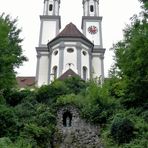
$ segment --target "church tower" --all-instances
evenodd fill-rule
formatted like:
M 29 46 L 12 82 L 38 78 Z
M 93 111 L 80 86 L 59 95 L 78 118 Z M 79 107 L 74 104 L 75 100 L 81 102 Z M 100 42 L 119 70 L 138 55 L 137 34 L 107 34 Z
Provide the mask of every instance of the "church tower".
M 99 16 L 99 0 L 83 0 L 83 9 L 82 26 L 83 33 L 94 45 L 94 47 L 92 53 L 92 68 L 91 73 L 92 71 L 92 77 L 95 78 L 99 78 L 102 82 L 104 78 L 104 65 L 103 60 L 104 62 L 104 57 L 105 49 L 103 48 L 102 37 L 102 26 L 101 28 L 102 17 Z
M 40 17 L 40 22 L 41 20 L 40 28 L 39 43 L 37 48 L 36 46 L 37 56 L 37 61 L 36 78 L 36 85 L 39 86 L 43 85 L 48 84 L 49 66 L 50 57 L 49 52 L 47 47 L 47 43 L 57 36 L 61 27 L 61 20 L 59 15 L 60 1 L 61 0 L 44 0 L 43 16 L 42 14 Z

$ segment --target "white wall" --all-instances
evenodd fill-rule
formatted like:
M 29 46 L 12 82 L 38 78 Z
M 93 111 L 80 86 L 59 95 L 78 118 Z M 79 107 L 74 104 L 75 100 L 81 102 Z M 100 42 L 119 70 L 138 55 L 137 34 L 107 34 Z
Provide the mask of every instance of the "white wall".
M 84 15 L 87 16 L 88 14 L 88 2 L 85 2 L 84 7 Z
M 41 44 L 45 44 L 45 45 L 56 36 L 56 21 L 43 21 L 43 25 L 42 36 Z
M 59 2 L 57 1 L 55 1 L 55 15 L 59 15 Z
M 62 73 L 66 72 L 69 68 L 69 67 L 68 63 L 72 63 L 70 67 L 76 74 L 77 72 L 77 55 L 76 48 L 73 46 L 67 46 L 66 48 L 65 46 L 64 53 L 64 68 L 62 72 Z M 70 53 L 66 51 L 68 50 L 66 49 L 71 48 L 75 51 L 71 53 Z
M 39 66 L 38 81 L 38 85 L 39 87 L 43 85 L 48 84 L 48 74 L 49 66 L 48 68 L 49 62 L 49 60 L 48 55 L 42 55 L 39 60 Z
M 99 57 L 100 56 L 93 56 L 92 61 L 93 68 L 92 72 L 93 74 L 93 78 L 100 77 L 101 73 L 102 75 L 101 69 L 102 71 L 101 66 L 101 61 Z

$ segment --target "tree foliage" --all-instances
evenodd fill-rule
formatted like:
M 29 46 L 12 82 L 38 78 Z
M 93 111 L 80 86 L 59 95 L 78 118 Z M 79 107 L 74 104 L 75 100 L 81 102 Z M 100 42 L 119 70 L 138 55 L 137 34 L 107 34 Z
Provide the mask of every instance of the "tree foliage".
M 22 49 L 21 44 L 22 40 L 19 36 L 21 31 L 20 29 L 17 29 L 17 24 L 16 26 L 17 20 L 17 19 L 12 20 L 10 16 L 9 15 L 5 16 L 3 13 L 0 17 L 0 90 L 6 88 L 10 87 L 11 88 L 15 82 L 15 73 L 14 68 L 18 67 L 23 63 L 21 62 L 26 61 L 26 59 L 22 54 Z
M 134 129 L 135 131 L 134 126 L 134 124 L 128 119 L 127 118 L 115 117 L 111 126 L 111 134 L 115 141 L 119 144 L 125 143 L 129 143 L 134 136 Z
M 124 90 L 125 94 L 124 96 L 124 100 L 122 100 L 123 104 L 128 107 L 137 106 L 143 106 L 146 102 L 147 104 L 148 90 L 148 59 L 147 61 L 148 55 L 148 17 L 145 15 L 140 15 L 139 17 L 135 15 L 135 16 L 132 17 L 131 22 L 132 20 L 131 25 L 127 25 L 127 26 L 124 30 L 124 39 L 116 44 L 114 45 L 115 59 L 116 74 L 125 82 L 125 86 Z M 147 10 L 145 10 L 140 14 L 146 14 Z M 146 3 L 148 2 L 144 1 L 146 5 Z

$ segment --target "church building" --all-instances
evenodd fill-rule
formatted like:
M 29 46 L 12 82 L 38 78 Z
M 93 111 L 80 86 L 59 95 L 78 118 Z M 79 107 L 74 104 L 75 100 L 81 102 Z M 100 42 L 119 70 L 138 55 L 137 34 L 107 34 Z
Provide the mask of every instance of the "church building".
M 104 56 L 105 50 L 102 43 L 102 31 L 101 27 L 102 17 L 99 16 L 99 0 L 83 0 L 83 6 L 82 27 L 81 25 L 82 32 L 72 23 L 67 24 L 65 28 L 60 32 L 61 26 L 61 18 L 59 13 L 60 5 L 60 0 L 44 0 L 44 6 L 43 15 L 40 16 L 41 26 L 40 24 L 40 28 L 39 43 L 37 48 L 36 46 L 37 56 L 36 82 L 36 86 L 40 87 L 40 86 L 52 83 L 56 79 L 64 78 L 70 76 L 77 75 L 86 81 L 90 79 L 100 79 L 102 82 L 104 78 Z

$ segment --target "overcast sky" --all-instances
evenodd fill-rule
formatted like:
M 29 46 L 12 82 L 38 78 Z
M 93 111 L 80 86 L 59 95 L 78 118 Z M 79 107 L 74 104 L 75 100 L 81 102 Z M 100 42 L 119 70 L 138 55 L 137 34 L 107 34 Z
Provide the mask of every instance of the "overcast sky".
M 24 40 L 22 44 L 24 53 L 24 55 L 28 56 L 29 61 L 24 63 L 17 71 L 19 76 L 35 76 L 36 70 L 36 52 L 35 47 L 39 46 L 38 45 L 40 22 L 39 15 L 42 15 L 43 11 L 43 1 L 45 0 L 0 0 L 0 15 L 3 11 L 7 14 L 9 14 L 14 18 L 18 17 L 18 27 L 23 29 L 22 30 L 21 36 Z M 129 24 L 129 20 L 132 15 L 136 13 L 137 15 L 140 11 L 140 3 L 136 0 L 100 0 L 100 16 L 103 16 L 102 26 L 103 34 L 103 45 L 106 50 L 104 62 L 105 72 L 105 76 L 107 76 L 109 68 L 113 62 L 112 57 L 112 52 L 108 50 L 112 47 L 112 44 L 122 39 L 123 32 L 122 31 L 125 27 L 126 24 Z M 61 20 L 62 29 L 64 28 L 67 23 L 73 22 L 80 30 L 81 28 L 81 18 L 83 13 L 82 0 L 61 0 L 60 10 Z

